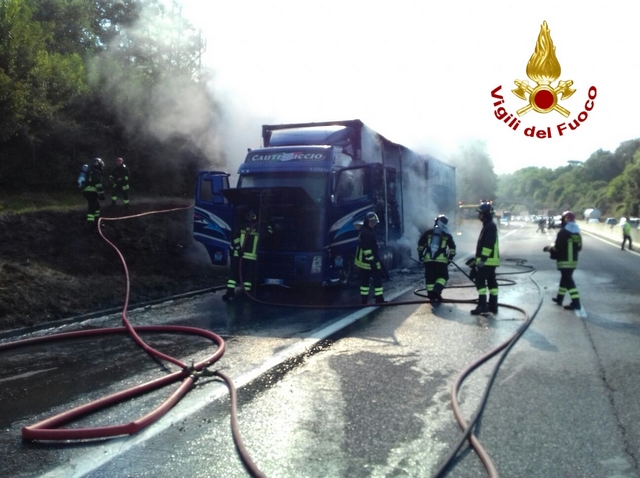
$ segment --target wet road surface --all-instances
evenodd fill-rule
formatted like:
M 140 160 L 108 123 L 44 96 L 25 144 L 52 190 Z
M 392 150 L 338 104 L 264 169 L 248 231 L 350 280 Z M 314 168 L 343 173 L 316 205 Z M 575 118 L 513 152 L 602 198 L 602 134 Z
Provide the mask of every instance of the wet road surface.
M 245 445 L 260 469 L 270 476 L 431 476 L 461 435 L 450 405 L 451 386 L 460 370 L 506 339 L 522 324 L 522 314 L 503 307 L 497 316 L 485 318 L 468 315 L 472 304 L 444 304 L 438 308 L 417 304 L 381 308 L 353 319 L 354 310 L 288 310 L 244 303 L 225 306 L 214 293 L 201 297 L 130 313 L 135 324 L 178 323 L 211 329 L 225 338 L 228 349 L 218 366 L 239 386 L 239 422 Z M 622 253 L 585 234 L 585 249 L 575 278 L 583 298 L 584 310 L 577 314 L 552 304 L 559 277 L 553 262 L 540 252 L 550 238 L 536 233 L 533 226 L 515 229 L 501 240 L 503 259 L 523 258 L 538 270 L 532 277 L 541 287 L 542 295 L 528 274 L 501 276 L 516 283 L 501 287 L 500 303 L 519 305 L 532 314 L 542 298 L 540 313 L 503 363 L 477 433 L 502 476 L 638 476 L 640 364 L 640 331 L 637 288 L 640 257 Z M 9 476 L 248 476 L 235 450 L 229 427 L 229 400 L 226 387 L 216 379 L 204 378 L 165 418 L 134 436 L 75 444 L 22 442 L 19 428 L 65 409 L 176 369 L 153 361 L 123 337 L 104 337 L 67 345 L 51 344 L 2 353 L 0 372 L 3 436 L 0 450 Z M 75 423 L 105 424 L 135 419 L 168 393 L 161 390 Z M 151 344 L 184 360 L 202 356 L 211 345 L 201 337 L 149 336 Z M 495 359 L 466 380 L 459 397 L 466 418 L 475 413 Z M 465 448 L 448 477 L 487 476 L 474 453 Z M 346 328 L 325 341 L 316 342 L 328 325 L 342 319 Z M 450 287 L 444 297 L 474 298 L 474 289 Z M 90 321 L 93 328 L 118 324 L 117 316 Z M 450 285 L 469 285 L 462 272 L 453 270 Z M 420 286 L 419 279 L 400 300 L 415 300 L 411 290 Z M 517 271 L 507 264 L 499 272 Z

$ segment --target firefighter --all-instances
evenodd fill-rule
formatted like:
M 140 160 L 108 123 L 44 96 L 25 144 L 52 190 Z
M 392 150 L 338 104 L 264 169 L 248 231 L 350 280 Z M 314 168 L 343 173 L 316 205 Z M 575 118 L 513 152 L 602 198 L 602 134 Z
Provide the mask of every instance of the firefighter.
M 358 244 L 355 257 L 355 266 L 359 268 L 361 281 L 360 286 L 361 303 L 367 305 L 370 288 L 370 282 L 373 282 L 375 303 L 384 303 L 382 280 L 383 269 L 378 250 L 377 240 L 375 236 L 374 229 L 379 222 L 378 216 L 373 212 L 368 212 L 365 217 L 363 223 L 355 222 L 354 227 L 360 231 L 359 233 Z
M 449 278 L 448 269 L 448 265 L 453 259 L 456 253 L 456 246 L 452 236 L 448 228 L 448 219 L 443 213 L 435 218 L 434 227 L 423 233 L 418 242 L 417 249 L 419 259 L 424 265 L 425 281 L 428 297 L 433 305 L 438 305 L 442 302 L 442 298 L 441 294 Z
M 485 315 L 489 312 L 497 315 L 498 309 L 498 285 L 496 277 L 496 269 L 499 265 L 499 244 L 496 224 L 492 221 L 495 212 L 491 203 L 487 202 L 482 202 L 477 209 L 478 215 L 478 219 L 482 221 L 483 225 L 477 243 L 475 258 L 473 265 L 476 269 L 476 274 L 475 281 L 478 294 L 478 304 L 476 308 L 471 311 L 471 315 Z M 489 302 L 487 306 L 487 289 L 489 293 Z
M 123 163 L 123 157 L 116 158 L 116 166 L 109 177 L 112 186 L 111 201 L 111 205 L 115 206 L 117 201 L 118 193 L 119 191 L 121 195 L 126 209 L 129 207 L 129 183 L 130 177 L 128 167 Z
M 621 250 L 625 250 L 624 246 L 627 241 L 628 241 L 629 245 L 629 250 L 633 250 L 632 246 L 631 229 L 630 223 L 628 222 L 628 218 L 621 218 L 625 220 L 625 221 L 622 227 L 623 237 L 623 241 L 621 246 Z
M 88 205 L 87 218 L 87 224 L 91 226 L 95 225 L 100 217 L 100 204 L 99 200 L 105 200 L 102 178 L 104 166 L 104 162 L 99 158 L 94 158 L 90 163 L 83 189 L 82 191 Z
M 257 251 L 259 235 L 258 222 L 258 217 L 254 210 L 249 210 L 246 214 L 243 222 L 236 230 L 234 234 L 230 252 L 231 258 L 231 263 L 230 276 L 227 282 L 227 289 L 221 300 L 226 301 L 235 298 L 235 288 L 237 287 L 241 274 L 243 288 L 247 293 L 251 293 L 257 270 Z
M 561 306 L 565 295 L 568 292 L 571 299 L 571 303 L 563 307 L 568 310 L 574 310 L 581 309 L 580 296 L 577 288 L 573 279 L 573 273 L 577 266 L 578 262 L 578 256 L 582 246 L 582 241 L 579 227 L 575 222 L 575 214 L 571 211 L 565 211 L 562 216 L 561 228 L 557 235 L 554 245 L 545 247 L 544 251 L 550 253 L 550 258 L 557 260 L 557 269 L 561 272 L 561 277 L 557 295 L 553 300 L 557 305 Z

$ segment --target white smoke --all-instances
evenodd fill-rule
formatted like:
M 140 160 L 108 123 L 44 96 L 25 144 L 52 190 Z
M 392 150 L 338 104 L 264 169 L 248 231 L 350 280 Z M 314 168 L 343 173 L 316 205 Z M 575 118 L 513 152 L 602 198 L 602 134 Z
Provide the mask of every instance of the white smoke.
M 139 50 L 138 55 L 150 63 L 142 65 L 143 61 L 124 63 L 122 46 L 107 48 L 90 66 L 89 79 L 100 86 L 104 100 L 118 116 L 120 122 L 130 135 L 151 135 L 161 142 L 169 142 L 175 139 L 185 142 L 188 149 L 203 156 L 214 166 L 224 163 L 224 153 L 221 147 L 218 112 L 219 108 L 212 91 L 207 85 L 210 72 L 189 66 L 189 62 L 197 63 L 199 58 L 179 58 L 187 52 L 194 56 L 193 46 L 188 49 L 173 43 L 177 28 L 186 25 L 177 19 L 170 7 L 163 15 L 156 10 L 142 10 L 138 22 L 120 29 L 122 37 L 116 37 L 113 42 L 123 42 L 122 38 L 130 39 L 133 46 L 147 45 L 147 50 Z M 159 52 L 169 52 L 176 57 L 172 61 Z M 193 30 L 186 30 L 190 34 L 195 34 Z

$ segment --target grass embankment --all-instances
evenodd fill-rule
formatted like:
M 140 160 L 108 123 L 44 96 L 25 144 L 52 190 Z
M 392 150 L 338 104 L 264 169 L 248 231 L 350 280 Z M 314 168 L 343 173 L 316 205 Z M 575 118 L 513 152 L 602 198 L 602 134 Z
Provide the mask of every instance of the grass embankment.
M 42 193 L 19 193 L 13 194 L 0 192 L 0 215 L 11 213 L 20 214 L 43 210 L 68 211 L 83 207 L 86 207 L 86 202 L 81 193 L 62 192 Z
M 43 194 L 0 195 L 0 330 L 28 326 L 102 309 L 121 306 L 124 298 L 125 279 L 119 258 L 115 252 L 86 221 L 86 203 L 80 194 Z M 103 201 L 102 216 L 123 219 L 104 223 L 103 234 L 116 245 L 125 258 L 131 278 L 131 302 L 136 303 L 223 284 L 228 273 L 226 269 L 212 266 L 204 247 L 192 238 L 193 211 L 189 207 L 193 201 L 183 198 L 146 198 L 134 197 L 128 210 L 119 201 L 116 207 L 110 206 L 110 200 Z M 174 210 L 165 214 L 142 214 L 148 211 Z

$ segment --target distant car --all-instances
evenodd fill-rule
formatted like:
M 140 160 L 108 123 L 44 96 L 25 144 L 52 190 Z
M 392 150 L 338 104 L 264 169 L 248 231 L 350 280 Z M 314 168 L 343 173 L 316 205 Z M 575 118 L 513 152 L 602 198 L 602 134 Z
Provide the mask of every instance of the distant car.
M 589 218 L 588 221 L 588 223 L 598 223 L 600 222 L 599 219 L 595 218 Z
M 611 227 L 615 226 L 618 222 L 615 217 L 610 217 L 605 220 L 605 224 L 610 226 Z
M 549 217 L 548 222 L 548 224 L 549 228 L 553 229 L 554 228 L 558 228 L 562 226 L 562 216 L 560 215 L 555 215 L 557 216 Z

